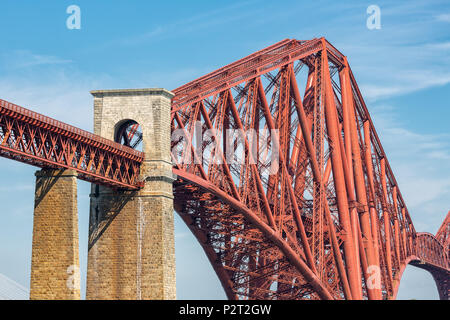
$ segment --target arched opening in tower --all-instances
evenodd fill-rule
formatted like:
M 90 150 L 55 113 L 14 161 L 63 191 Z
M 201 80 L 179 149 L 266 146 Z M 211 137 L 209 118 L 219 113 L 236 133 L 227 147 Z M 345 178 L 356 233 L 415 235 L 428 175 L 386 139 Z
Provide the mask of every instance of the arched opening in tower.
M 115 134 L 114 138 L 116 142 L 134 149 L 139 151 L 143 151 L 143 138 L 142 129 L 138 122 L 128 119 L 120 122 L 116 125 Z

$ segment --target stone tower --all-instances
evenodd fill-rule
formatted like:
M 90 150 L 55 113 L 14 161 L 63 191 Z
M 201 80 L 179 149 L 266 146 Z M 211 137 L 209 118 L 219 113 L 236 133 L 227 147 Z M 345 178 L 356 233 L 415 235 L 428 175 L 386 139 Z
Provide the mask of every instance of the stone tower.
M 163 89 L 133 89 L 129 90 L 113 90 L 91 91 L 94 98 L 94 133 L 114 141 L 117 131 L 123 123 L 132 120 L 138 123 L 142 129 L 143 150 L 146 159 L 141 167 L 141 178 L 145 183 L 144 187 L 138 191 L 122 191 L 94 185 L 91 192 L 87 282 L 86 299 L 176 299 L 173 199 L 172 184 L 173 180 L 170 152 L 170 114 L 172 93 Z

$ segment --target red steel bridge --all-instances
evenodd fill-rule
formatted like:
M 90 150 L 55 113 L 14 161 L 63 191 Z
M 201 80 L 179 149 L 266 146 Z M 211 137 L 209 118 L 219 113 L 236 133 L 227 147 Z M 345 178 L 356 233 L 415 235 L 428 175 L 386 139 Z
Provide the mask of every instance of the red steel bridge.
M 395 299 L 403 271 L 409 263 L 429 271 L 435 279 L 441 299 L 449 299 L 450 287 L 449 249 L 450 245 L 450 213 L 436 235 L 416 231 L 398 185 L 346 57 L 323 38 L 306 41 L 286 39 L 173 90 L 171 129 L 185 132 L 184 138 L 172 141 L 173 171 L 178 177 L 174 184 L 175 209 L 201 244 L 229 299 Z M 0 155 L 42 168 L 75 169 L 81 179 L 113 188 L 129 190 L 142 188 L 138 173 L 145 154 L 132 148 L 130 141 L 138 131 L 135 123 L 117 139 L 125 144 L 111 141 L 0 99 Z M 251 155 L 248 137 L 242 139 L 240 161 L 224 162 L 227 147 L 237 151 L 238 146 L 224 144 L 225 131 L 231 129 L 278 130 L 278 139 L 270 139 L 269 146 L 280 151 L 275 174 L 269 170 L 268 152 L 259 152 L 254 160 Z M 199 122 L 203 131 L 216 130 L 199 146 L 194 146 L 194 129 Z M 179 161 L 187 156 L 198 160 L 191 163 Z

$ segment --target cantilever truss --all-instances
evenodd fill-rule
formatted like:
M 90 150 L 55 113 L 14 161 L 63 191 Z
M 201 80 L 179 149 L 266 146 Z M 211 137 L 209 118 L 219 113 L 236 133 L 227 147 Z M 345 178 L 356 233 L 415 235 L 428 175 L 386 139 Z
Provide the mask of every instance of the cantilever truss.
M 443 244 L 446 249 L 447 253 L 448 252 L 450 251 L 450 210 L 440 228 L 436 234 L 436 237 L 439 242 Z
M 178 177 L 175 183 L 175 208 L 201 244 L 230 299 L 395 299 L 402 272 L 409 263 L 430 271 L 436 281 L 441 299 L 448 299 L 450 295 L 449 246 L 450 219 L 448 215 L 436 236 L 426 233 L 416 233 L 409 214 L 355 79 L 345 57 L 322 37 L 308 41 L 284 40 L 174 90 L 171 119 L 174 172 Z M 111 187 L 131 190 L 140 188 L 139 169 L 144 157 L 143 153 L 4 101 L 0 99 L 0 156 L 45 168 L 77 170 L 79 178 Z M 137 123 L 128 123 L 115 137 L 126 144 L 137 134 Z M 239 139 L 230 144 L 226 134 L 231 129 L 256 135 L 238 134 Z
M 139 189 L 139 169 L 144 157 L 143 153 L 101 137 L 5 101 L 0 99 L 0 156 L 9 158 L 43 168 L 66 169 L 73 169 L 77 171 L 80 179 L 116 188 Z
M 284 40 L 176 89 L 172 107 L 172 131 L 185 133 L 172 140 L 174 171 L 178 176 L 175 186 L 175 208 L 202 245 L 230 299 L 395 299 L 402 271 L 408 263 L 424 264 L 439 276 L 441 297 L 448 297 L 449 288 L 445 281 L 449 276 L 448 253 L 439 239 L 427 234 L 417 234 L 353 74 L 345 57 L 322 37 L 308 41 Z M 230 144 L 225 141 L 229 129 L 261 133 L 265 129 L 277 131 L 277 139 L 268 138 L 266 147 L 244 135 L 239 142 Z M 270 149 L 280 151 L 274 173 Z M 202 136 L 200 142 L 194 133 L 199 131 Z M 233 153 L 232 162 L 225 156 Z

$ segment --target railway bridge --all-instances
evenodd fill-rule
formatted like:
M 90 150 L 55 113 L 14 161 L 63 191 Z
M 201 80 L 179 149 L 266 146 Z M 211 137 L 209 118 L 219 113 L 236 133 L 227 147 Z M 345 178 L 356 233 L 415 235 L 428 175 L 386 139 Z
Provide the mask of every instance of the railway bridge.
M 39 167 L 36 176 L 30 295 L 32 299 L 80 299 L 80 287 L 76 272 L 79 265 L 77 192 L 77 179 L 91 182 L 87 284 L 87 299 L 176 299 L 173 213 L 178 213 L 200 243 L 229 299 L 395 299 L 404 269 L 409 264 L 425 269 L 434 276 L 441 299 L 449 299 L 450 213 L 436 235 L 416 231 L 401 192 L 346 57 L 322 37 L 306 41 L 286 39 L 173 90 L 156 89 L 106 90 L 94 91 L 94 133 L 90 133 L 0 99 L 0 156 Z

